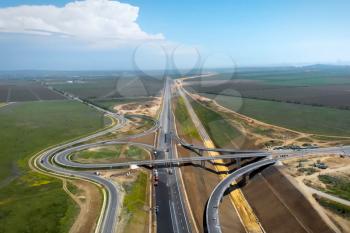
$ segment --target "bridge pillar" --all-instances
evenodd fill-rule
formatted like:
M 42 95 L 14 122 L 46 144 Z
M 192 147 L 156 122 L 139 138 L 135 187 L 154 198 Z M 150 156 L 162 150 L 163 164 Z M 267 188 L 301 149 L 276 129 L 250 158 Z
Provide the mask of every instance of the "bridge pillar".
M 205 161 L 203 161 L 205 160 L 201 161 L 201 167 L 205 167 Z
M 248 183 L 249 181 L 250 173 L 247 173 L 242 176 L 242 181 L 244 184 L 244 185 Z
M 203 150 L 199 149 L 198 152 L 199 150 L 199 155 L 202 156 L 203 156 Z
M 236 158 L 236 160 L 237 168 L 241 168 L 241 158 Z

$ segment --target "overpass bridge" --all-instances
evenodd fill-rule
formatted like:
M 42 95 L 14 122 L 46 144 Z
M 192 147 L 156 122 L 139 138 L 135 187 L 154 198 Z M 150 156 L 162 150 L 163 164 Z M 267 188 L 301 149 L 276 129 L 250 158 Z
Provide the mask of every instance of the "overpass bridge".
M 187 143 L 182 139 L 173 134 L 170 135 L 183 147 L 189 150 L 191 150 L 201 155 L 203 155 L 203 152 L 210 152 L 208 151 L 216 152 L 232 154 L 239 153 L 241 154 L 246 153 L 257 154 L 261 153 L 265 153 L 267 151 L 257 150 L 241 150 L 226 148 L 209 148 L 195 145 Z
M 70 155 L 75 152 L 98 146 L 105 145 L 122 144 L 127 142 L 113 141 L 104 141 L 106 142 L 95 143 L 82 145 L 70 148 L 67 150 L 58 153 L 54 156 L 53 161 L 60 166 L 78 169 L 103 169 L 126 168 L 134 165 L 141 166 L 146 166 L 150 167 L 157 166 L 177 166 L 185 164 L 200 162 L 204 166 L 206 161 L 213 161 L 223 159 L 234 159 L 238 160 L 242 158 L 265 158 L 271 156 L 271 154 L 266 152 L 253 154 L 249 153 L 226 154 L 215 156 L 203 156 L 191 157 L 173 158 L 157 159 L 134 161 L 122 162 L 118 163 L 98 164 L 84 164 L 76 162 L 70 160 Z M 147 150 L 151 150 L 154 148 L 150 145 L 139 143 L 132 143 L 128 142 L 127 144 L 135 145 L 142 147 Z
M 208 200 L 206 210 L 206 215 L 207 233 L 222 233 L 221 227 L 219 219 L 219 206 L 222 199 L 226 190 L 230 187 L 233 182 L 239 178 L 255 170 L 274 164 L 277 160 L 275 159 L 263 159 L 263 160 L 247 165 L 235 171 L 229 175 L 224 179 L 215 187 Z

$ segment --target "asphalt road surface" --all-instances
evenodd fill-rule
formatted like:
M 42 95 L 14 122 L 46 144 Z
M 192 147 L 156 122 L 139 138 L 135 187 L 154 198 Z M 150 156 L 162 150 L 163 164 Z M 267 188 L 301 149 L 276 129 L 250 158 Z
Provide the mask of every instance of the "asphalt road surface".
M 156 203 L 159 209 L 157 216 L 157 233 L 190 233 L 191 231 L 190 225 L 188 221 L 182 194 L 180 188 L 178 178 L 179 180 L 178 168 L 171 167 L 171 168 L 158 168 L 159 178 L 159 184 L 155 187 L 156 195 Z M 170 159 L 174 158 L 174 153 L 175 149 L 174 144 L 172 141 L 171 132 L 174 130 L 173 117 L 171 110 L 171 87 L 172 79 L 166 78 L 163 93 L 163 104 L 159 119 L 160 127 L 157 143 L 157 148 L 158 152 L 157 159 Z

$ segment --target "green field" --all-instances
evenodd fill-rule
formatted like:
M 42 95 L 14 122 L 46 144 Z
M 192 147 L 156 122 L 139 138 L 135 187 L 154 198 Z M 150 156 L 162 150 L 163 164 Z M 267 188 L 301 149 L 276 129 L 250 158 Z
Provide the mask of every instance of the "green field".
M 148 153 L 144 150 L 136 146 L 121 144 L 116 145 L 102 147 L 92 150 L 85 150 L 74 153 L 72 157 L 73 160 L 82 163 L 98 163 L 103 162 L 107 163 L 116 162 L 126 161 L 139 160 L 144 160 L 148 158 Z
M 344 136 L 350 136 L 350 111 L 324 107 L 318 107 L 296 104 L 262 100 L 243 98 L 228 96 L 205 94 L 201 94 L 204 96 L 215 99 L 219 104 L 229 109 L 235 110 L 244 115 L 251 117 L 260 121 L 302 132 L 327 135 Z
M 71 101 L 42 101 L 40 102 L 26 102 L 13 104 L 0 109 L 0 149 L 1 153 L 0 160 L 0 232 L 20 233 L 25 232 L 68 232 L 78 210 L 75 204 L 62 189 L 62 181 L 31 171 L 28 166 L 28 159 L 36 153 L 48 147 L 92 132 L 102 128 L 105 124 L 105 119 L 101 114 L 82 104 Z
M 213 141 L 217 147 L 221 147 L 232 146 L 234 141 L 243 136 L 242 135 L 241 132 L 231 125 L 228 120 L 226 120 L 223 116 L 216 112 L 211 110 L 212 109 L 207 108 L 193 100 L 191 103 L 198 117 L 201 121 L 206 130 Z
M 103 76 L 98 76 L 86 78 L 75 78 L 72 80 L 67 80 L 58 82 L 56 81 L 48 81 L 48 85 L 54 88 L 59 91 L 69 93 L 79 97 L 83 99 L 98 99 L 128 97 L 143 97 L 154 96 L 158 95 L 161 90 L 163 86 L 163 81 L 161 77 L 157 78 L 152 78 L 144 76 L 117 77 L 107 76 L 101 75 Z
M 176 119 L 179 123 L 181 128 L 181 132 L 186 136 L 197 139 L 197 140 L 201 140 L 200 136 L 192 121 L 190 117 L 187 109 L 185 105 L 184 100 L 182 97 L 178 97 L 176 102 L 175 109 L 175 117 Z
M 287 86 L 316 86 L 333 85 L 350 84 L 350 78 L 349 80 L 350 70 L 348 67 L 335 66 L 331 66 L 315 65 L 317 66 L 305 67 L 281 67 L 259 68 L 248 70 L 240 69 L 236 70 L 236 73 L 231 72 L 227 73 L 223 71 L 214 76 L 211 76 L 194 79 L 192 80 L 209 80 L 213 79 L 220 80 L 232 80 L 236 79 L 257 81 L 268 84 Z

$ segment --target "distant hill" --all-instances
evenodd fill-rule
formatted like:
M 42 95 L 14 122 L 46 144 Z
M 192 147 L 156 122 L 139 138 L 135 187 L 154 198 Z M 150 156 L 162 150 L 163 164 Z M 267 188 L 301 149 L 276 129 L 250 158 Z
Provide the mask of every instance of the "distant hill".
M 349 69 L 350 71 L 350 66 L 348 65 L 337 65 L 321 64 L 316 64 L 312 65 L 309 65 L 301 67 L 304 69 L 313 70 L 324 70 L 341 69 Z

